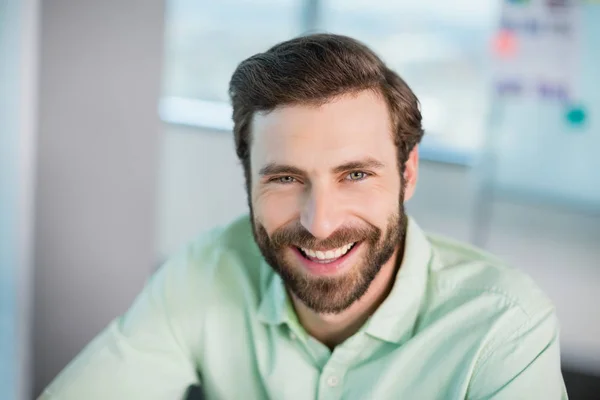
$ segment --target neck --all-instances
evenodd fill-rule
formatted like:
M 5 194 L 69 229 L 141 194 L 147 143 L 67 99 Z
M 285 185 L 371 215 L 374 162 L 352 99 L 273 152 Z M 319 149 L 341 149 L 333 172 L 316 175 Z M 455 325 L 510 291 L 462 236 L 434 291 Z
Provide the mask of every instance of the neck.
M 387 297 L 393 286 L 398 267 L 400 264 L 398 248 L 388 262 L 384 264 L 364 295 L 345 310 L 336 314 L 320 314 L 313 311 L 292 294 L 291 298 L 300 322 L 310 335 L 332 349 L 356 333 Z

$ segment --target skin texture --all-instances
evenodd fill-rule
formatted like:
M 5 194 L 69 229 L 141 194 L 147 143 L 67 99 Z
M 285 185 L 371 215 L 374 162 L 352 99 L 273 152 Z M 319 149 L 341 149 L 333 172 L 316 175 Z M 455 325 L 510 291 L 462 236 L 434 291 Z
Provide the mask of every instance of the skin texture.
M 270 112 L 255 115 L 252 126 L 251 163 L 251 207 L 255 238 L 266 260 L 282 277 L 291 296 L 300 321 L 311 335 L 332 348 L 356 332 L 389 293 L 402 258 L 406 226 L 405 201 L 411 198 L 415 188 L 418 168 L 418 153 L 416 148 L 412 151 L 401 178 L 387 104 L 378 94 L 371 90 L 334 98 L 322 105 L 295 105 L 280 107 Z M 348 253 L 331 265 L 310 261 L 299 248 L 327 251 L 349 243 L 357 243 Z

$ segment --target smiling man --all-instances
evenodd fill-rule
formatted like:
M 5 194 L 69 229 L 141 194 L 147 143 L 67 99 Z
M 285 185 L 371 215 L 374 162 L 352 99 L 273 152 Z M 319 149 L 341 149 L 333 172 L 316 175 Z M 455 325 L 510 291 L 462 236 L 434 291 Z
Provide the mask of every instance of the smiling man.
M 418 100 L 405 82 L 365 46 L 348 37 L 320 34 L 287 41 L 240 63 L 231 80 L 235 144 L 245 174 L 250 215 L 200 237 L 158 270 L 127 314 L 111 323 L 43 393 L 43 399 L 181 399 L 188 386 L 199 383 L 207 399 L 566 399 L 561 373 L 557 322 L 552 304 L 526 276 L 478 250 L 459 243 L 425 234 L 405 212 L 404 203 L 414 194 L 418 173 L 418 144 L 423 134 Z

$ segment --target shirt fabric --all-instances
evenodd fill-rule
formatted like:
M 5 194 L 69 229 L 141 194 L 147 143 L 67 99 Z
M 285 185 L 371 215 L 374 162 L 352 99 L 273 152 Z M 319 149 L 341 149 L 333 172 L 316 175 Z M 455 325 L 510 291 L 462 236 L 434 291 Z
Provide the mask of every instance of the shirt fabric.
M 308 334 L 299 322 L 281 279 L 263 259 L 253 239 L 249 217 L 242 217 L 228 226 L 203 235 L 185 247 L 155 273 L 127 313 L 113 321 L 55 380 L 39 398 L 45 400 L 181 399 L 189 385 L 200 383 L 207 399 L 237 400 L 242 399 L 378 399 L 540 399 L 547 400 L 567 398 L 561 373 L 557 319 L 552 304 L 528 277 L 475 248 L 446 239 L 426 234 L 409 218 L 404 256 L 391 293 L 358 332 L 331 351 Z

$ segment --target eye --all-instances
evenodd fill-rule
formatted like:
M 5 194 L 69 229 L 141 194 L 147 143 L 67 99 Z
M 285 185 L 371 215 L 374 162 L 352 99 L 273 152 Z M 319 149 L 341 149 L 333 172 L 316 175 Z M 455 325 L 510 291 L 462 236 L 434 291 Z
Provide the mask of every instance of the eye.
M 296 180 L 294 177 L 288 176 L 280 176 L 282 177 L 277 177 L 273 179 L 274 182 L 284 184 L 288 184 L 296 182 Z
M 360 171 L 353 171 L 347 175 L 346 179 L 352 181 L 360 181 L 368 177 L 368 174 L 364 172 Z

